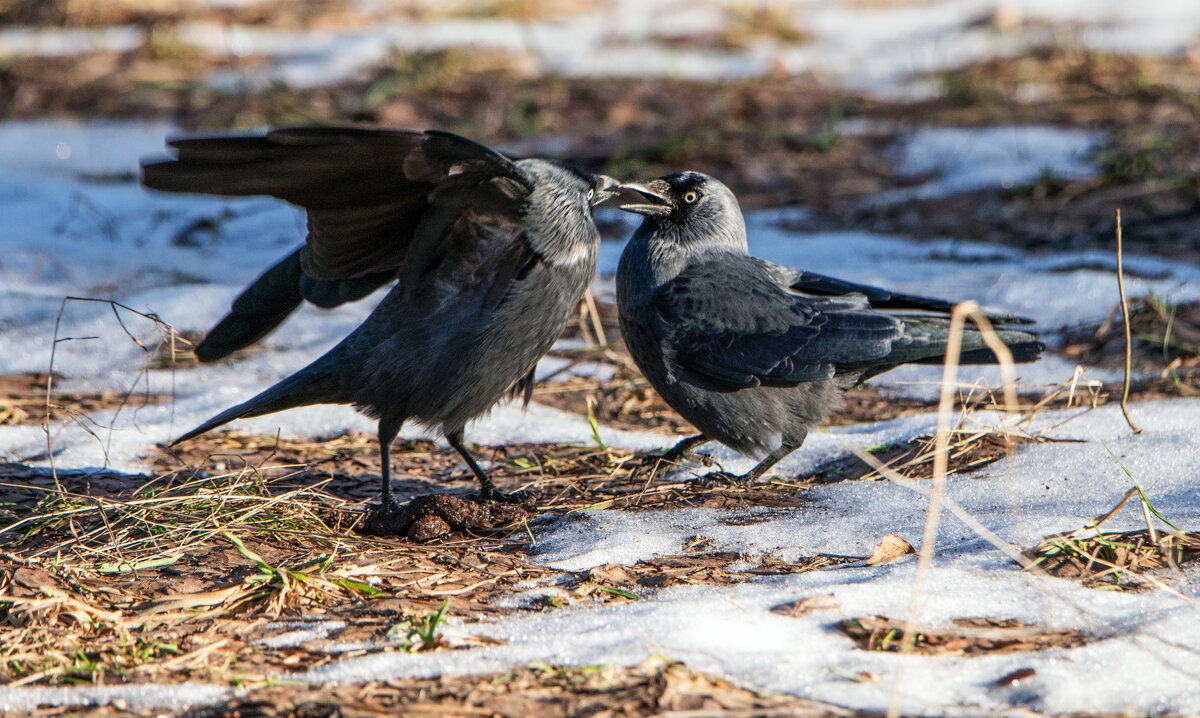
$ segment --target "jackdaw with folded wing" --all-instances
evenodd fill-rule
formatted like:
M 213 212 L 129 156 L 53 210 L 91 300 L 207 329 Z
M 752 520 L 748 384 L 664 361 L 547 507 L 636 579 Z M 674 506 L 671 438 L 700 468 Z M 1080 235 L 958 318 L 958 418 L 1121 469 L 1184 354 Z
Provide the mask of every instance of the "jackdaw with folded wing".
M 617 295 L 621 330 L 634 361 L 666 402 L 703 433 L 680 442 L 666 457 L 682 458 L 702 442 L 714 440 L 762 460 L 737 481 L 753 482 L 802 444 L 808 432 L 839 407 L 844 390 L 905 363 L 942 363 L 949 334 L 945 319 L 954 307 L 948 302 L 861 285 L 754 258 L 748 254 L 745 222 L 734 194 L 718 180 L 697 172 L 680 172 L 646 183 L 628 183 L 621 187 L 643 195 L 638 202 L 620 206 L 645 218 L 621 255 L 617 277 Z M 997 333 L 1017 362 L 1034 361 L 1045 347 L 1031 333 L 1003 329 Z M 997 364 L 980 331 L 968 329 L 962 339 L 961 364 Z M 998 325 L 1028 322 L 1010 315 L 992 314 L 989 318 Z

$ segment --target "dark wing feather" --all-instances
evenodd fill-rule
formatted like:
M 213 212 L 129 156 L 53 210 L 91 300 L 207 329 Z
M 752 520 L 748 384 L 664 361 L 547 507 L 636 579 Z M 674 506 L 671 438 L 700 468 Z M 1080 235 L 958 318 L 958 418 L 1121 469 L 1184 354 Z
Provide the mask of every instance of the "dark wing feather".
M 873 309 L 904 310 L 949 315 L 953 310 L 954 304 L 945 300 L 896 292 L 881 288 L 847 281 L 807 271 L 784 268 L 790 274 L 788 281 L 792 289 L 810 294 L 824 296 L 840 296 L 853 293 L 864 295 Z M 995 324 L 1032 324 L 1032 320 L 1012 314 L 984 310 L 986 317 Z
M 232 304 L 230 313 L 208 332 L 205 338 L 195 349 L 195 356 L 202 362 L 216 361 L 263 338 L 280 324 L 305 300 L 323 308 L 330 308 L 365 297 L 394 278 L 392 272 L 386 272 L 339 280 L 323 280 L 310 277 L 303 273 L 300 258 L 301 250 L 296 250 L 265 272 L 237 297 Z
M 510 160 L 490 148 L 449 133 L 346 127 L 303 127 L 272 130 L 265 135 L 182 139 L 170 142 L 177 158 L 143 163 L 143 184 L 152 189 L 233 196 L 266 195 L 280 198 L 308 211 L 308 234 L 304 248 L 267 272 L 240 296 L 232 311 L 206 338 L 205 361 L 218 359 L 261 338 L 281 322 L 305 299 L 325 308 L 361 298 L 398 275 L 415 281 L 443 258 L 448 238 L 480 237 L 484 233 L 459 227 L 467 212 L 481 218 L 498 208 L 506 225 L 498 234 L 511 237 L 517 209 L 532 189 L 529 181 Z M 516 271 L 529 259 L 522 257 Z
M 694 263 L 673 280 L 658 288 L 651 301 L 665 321 L 678 364 L 729 390 L 759 385 L 785 385 L 832 378 L 842 362 L 887 356 L 893 340 L 902 334 L 901 324 L 896 318 L 870 310 L 864 297 L 855 295 L 837 298 L 807 297 L 790 292 L 747 256 L 730 254 L 716 260 Z

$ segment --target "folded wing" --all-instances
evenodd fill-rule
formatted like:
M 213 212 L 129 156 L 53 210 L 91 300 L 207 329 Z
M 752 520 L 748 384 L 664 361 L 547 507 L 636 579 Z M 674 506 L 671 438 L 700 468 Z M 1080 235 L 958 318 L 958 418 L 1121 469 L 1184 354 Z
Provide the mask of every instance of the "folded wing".
M 865 297 L 853 294 L 842 297 L 809 297 L 791 293 L 747 257 L 730 256 L 717 261 L 695 263 L 678 276 L 658 289 L 652 300 L 664 320 L 677 363 L 727 390 L 763 385 L 785 385 L 832 378 L 841 363 L 886 357 L 893 341 L 902 335 L 901 321 L 882 313 L 871 311 Z

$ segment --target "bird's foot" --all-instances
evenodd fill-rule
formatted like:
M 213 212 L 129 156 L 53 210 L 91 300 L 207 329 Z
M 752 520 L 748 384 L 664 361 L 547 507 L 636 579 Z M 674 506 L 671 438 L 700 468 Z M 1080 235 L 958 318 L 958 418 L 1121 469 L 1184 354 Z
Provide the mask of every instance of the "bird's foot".
M 665 452 L 658 457 L 663 461 L 671 463 L 680 463 L 684 461 L 701 465 L 707 467 L 715 465 L 715 460 L 710 454 L 703 454 L 690 449 L 679 449 L 676 447 Z
M 653 480 L 661 472 L 669 471 L 671 467 L 676 466 L 686 462 L 706 467 L 711 467 L 716 463 L 712 456 L 689 450 L 677 451 L 672 449 L 660 454 L 650 454 L 643 457 L 640 462 L 634 469 L 634 474 L 639 474 L 645 471 L 649 471 L 648 480 Z
M 411 518 L 406 510 L 406 506 L 400 504 L 393 499 L 386 499 L 380 504 L 372 505 L 363 525 L 363 533 L 383 536 L 394 535 L 405 532 L 411 522 Z
M 732 474 L 725 471 L 713 471 L 699 477 L 697 481 L 701 486 L 708 487 L 724 484 L 731 485 L 736 488 L 743 489 L 749 488 L 754 482 L 756 477 Z
M 487 503 L 494 502 L 512 504 L 529 508 L 532 508 L 535 500 L 535 495 L 530 492 L 524 490 L 520 490 L 506 493 L 493 488 L 492 491 L 482 490 L 468 494 L 468 498 L 479 503 Z

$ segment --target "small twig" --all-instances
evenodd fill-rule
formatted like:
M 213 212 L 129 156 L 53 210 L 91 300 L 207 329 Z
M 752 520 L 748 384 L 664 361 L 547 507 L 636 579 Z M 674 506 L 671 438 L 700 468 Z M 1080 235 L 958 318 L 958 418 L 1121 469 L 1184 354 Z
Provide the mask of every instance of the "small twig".
M 1131 361 L 1131 335 L 1130 318 L 1123 281 L 1123 249 L 1122 230 L 1120 208 L 1116 212 L 1117 271 L 1118 285 L 1122 313 L 1124 320 L 1125 348 L 1124 365 L 1124 377 L 1120 407 L 1127 423 L 1136 435 L 1144 431 L 1134 423 L 1128 411 L 1127 403 L 1130 387 Z
M 1153 524 L 1150 513 L 1148 503 L 1143 495 L 1140 499 L 1140 504 L 1143 515 L 1151 542 L 1160 548 L 1159 544 L 1159 536 Z
M 50 430 L 51 416 L 51 402 L 53 386 L 54 366 L 59 338 L 58 336 L 64 311 L 66 307 L 67 298 L 64 298 L 61 304 L 56 319 L 47 374 L 46 391 L 44 414 L 42 425 L 46 440 L 46 453 L 50 466 L 51 473 L 55 486 L 60 498 L 65 497 L 65 492 L 60 482 L 54 457 L 53 440 Z
M 592 323 L 592 328 L 595 334 L 597 342 L 601 347 L 607 346 L 608 342 L 601 318 L 593 295 L 590 289 L 586 289 L 584 293 L 583 300 Z

